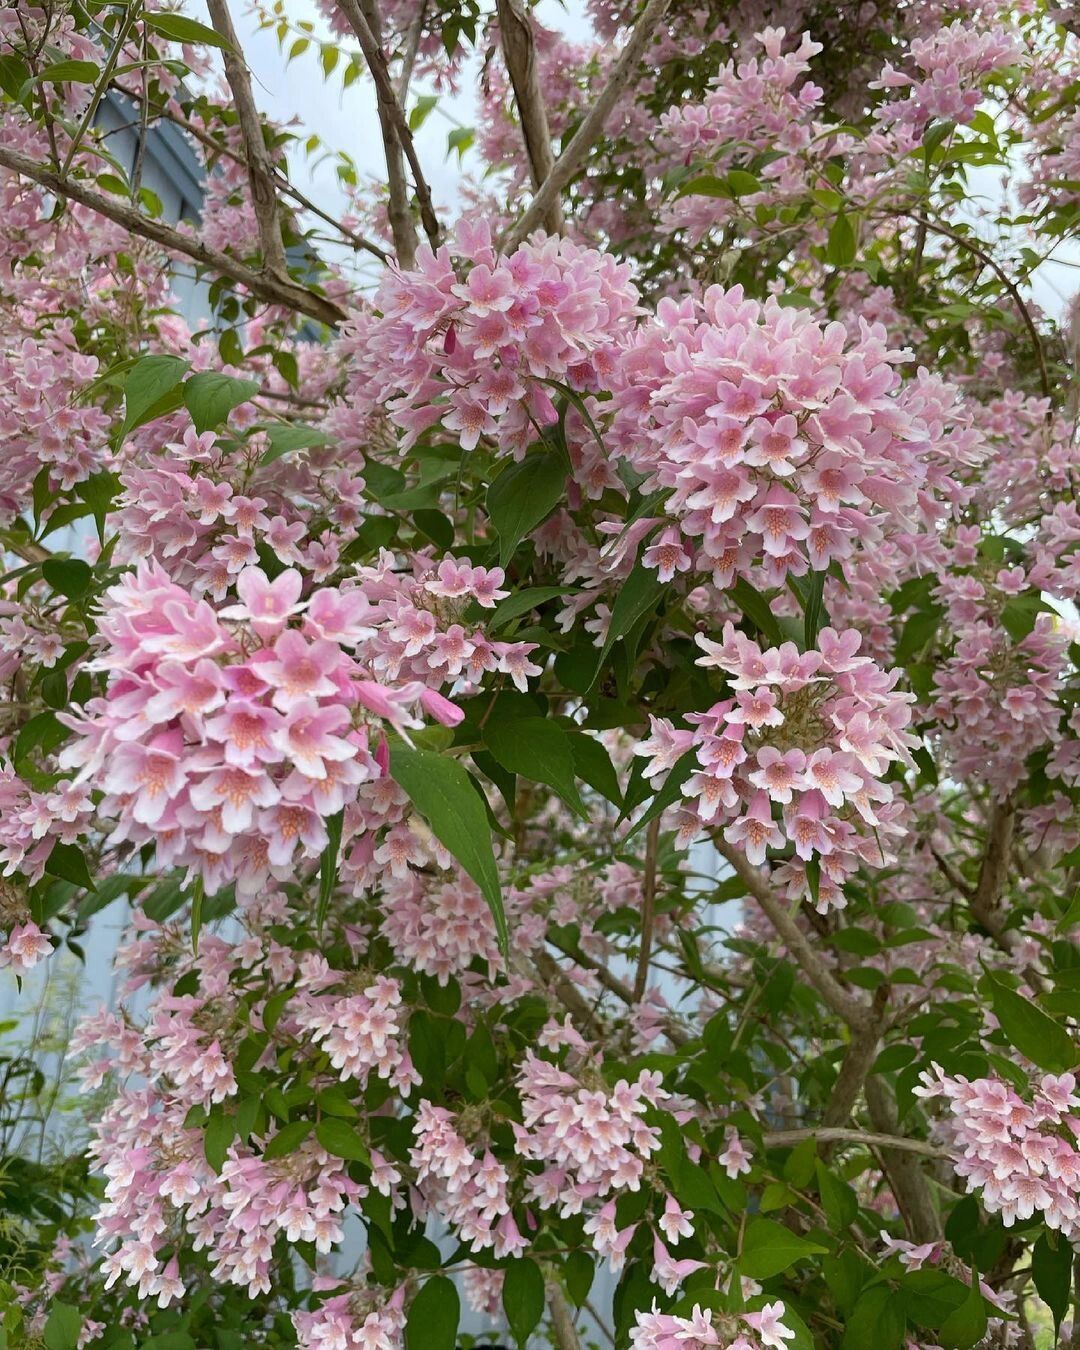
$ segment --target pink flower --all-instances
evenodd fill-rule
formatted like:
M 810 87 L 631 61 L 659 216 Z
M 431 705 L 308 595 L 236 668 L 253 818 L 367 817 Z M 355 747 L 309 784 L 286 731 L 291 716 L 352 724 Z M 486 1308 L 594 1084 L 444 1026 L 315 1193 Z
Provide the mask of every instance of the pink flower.
M 30 970 L 44 957 L 48 956 L 53 950 L 52 940 L 32 921 L 28 920 L 12 929 L 0 950 L 0 967 L 9 966 L 20 974 Z
M 273 656 L 257 661 L 257 672 L 274 688 L 273 703 L 281 712 L 287 712 L 301 700 L 323 698 L 334 695 L 337 685 L 333 676 L 342 669 L 342 651 L 335 642 L 320 638 L 310 642 L 297 632 L 290 629 L 279 636 L 273 645 Z
M 757 1333 L 762 1345 L 773 1350 L 785 1350 L 784 1342 L 795 1339 L 796 1333 L 783 1325 L 781 1320 L 785 1312 L 784 1304 L 778 1301 L 764 1306 L 759 1312 L 741 1314 L 742 1320 Z
M 275 744 L 286 758 L 292 761 L 300 772 L 310 778 L 323 779 L 327 776 L 326 761 L 343 761 L 355 757 L 356 751 L 354 745 L 334 734 L 350 724 L 346 710 L 339 707 L 320 708 L 312 698 L 299 698 L 290 708 L 279 728 L 273 734 Z M 259 804 L 270 805 L 270 801 Z
M 303 583 L 301 573 L 294 569 L 287 569 L 271 582 L 260 567 L 247 565 L 237 577 L 236 587 L 241 603 L 226 607 L 221 612 L 222 617 L 238 621 L 248 621 L 258 636 L 265 639 L 273 636 L 281 631 L 290 616 L 301 612 L 306 607 L 300 598 Z

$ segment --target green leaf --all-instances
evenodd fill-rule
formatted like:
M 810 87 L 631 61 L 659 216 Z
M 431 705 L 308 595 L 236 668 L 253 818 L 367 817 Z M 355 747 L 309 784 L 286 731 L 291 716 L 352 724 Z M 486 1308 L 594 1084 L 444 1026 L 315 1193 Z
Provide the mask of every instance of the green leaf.
M 263 1151 L 263 1157 L 268 1160 L 284 1157 L 298 1149 L 312 1131 L 312 1121 L 302 1120 L 283 1125 L 270 1140 Z
M 607 658 L 616 642 L 626 634 L 646 615 L 655 607 L 665 589 L 655 570 L 646 568 L 639 561 L 621 585 L 613 605 L 607 632 L 599 657 L 593 679 L 594 684 L 602 672 Z
M 505 566 L 527 534 L 544 520 L 565 496 L 567 469 L 563 456 L 558 451 L 539 451 L 530 454 L 522 461 L 503 470 L 488 488 L 486 500 L 488 515 L 499 537 L 500 565 Z
M 1056 931 L 1060 933 L 1069 931 L 1080 923 L 1080 887 L 1078 887 L 1066 911 L 1056 925 Z
M 545 1299 L 544 1278 L 535 1261 L 524 1258 L 512 1262 L 505 1271 L 502 1295 L 503 1308 L 510 1328 L 520 1346 L 524 1346 L 543 1314 Z
M 1032 1254 L 1032 1275 L 1036 1290 L 1053 1315 L 1056 1335 L 1060 1332 L 1060 1327 L 1070 1305 L 1073 1261 L 1073 1250 L 1069 1242 L 1057 1233 L 1055 1245 L 1051 1245 L 1048 1235 L 1044 1233 L 1035 1244 Z
M 980 1291 L 977 1276 L 973 1270 L 971 1287 L 966 1300 L 947 1317 L 936 1334 L 937 1338 L 944 1350 L 969 1350 L 983 1339 L 986 1333 L 988 1320 L 985 1302 Z
M 126 375 L 123 384 L 125 418 L 121 432 L 121 439 L 138 427 L 158 416 L 173 411 L 181 405 L 182 397 L 179 386 L 190 365 L 189 361 L 173 356 L 163 355 L 140 358 Z
M 818 634 L 820 630 L 823 610 L 823 592 L 826 573 L 822 571 L 815 571 L 811 573 L 807 598 L 804 611 L 805 645 L 808 650 L 815 647 Z
M 600 740 L 575 727 L 566 729 L 573 755 L 576 776 L 586 783 L 608 801 L 621 808 L 623 799 L 618 776 L 609 754 Z
M 326 1117 L 316 1125 L 315 1132 L 317 1140 L 327 1152 L 344 1159 L 362 1162 L 370 1166 L 371 1156 L 367 1145 L 354 1128 L 346 1120 L 335 1117 Z
M 410 1306 L 405 1329 L 406 1350 L 454 1350 L 460 1317 L 460 1299 L 454 1283 L 447 1276 L 436 1275 L 426 1281 Z
M 76 1350 L 82 1326 L 82 1318 L 79 1312 L 70 1305 L 59 1303 L 52 1306 L 42 1334 L 46 1350 Z
M 104 543 L 104 526 L 106 517 L 120 489 L 120 482 L 116 474 L 108 471 L 101 471 L 76 484 L 75 492 L 90 508 L 95 518 L 100 541 Z M 54 518 L 50 517 L 50 529 Z
M 1080 1059 L 1075 1043 L 1068 1032 L 1030 1000 L 1017 993 L 988 971 L 984 977 L 991 996 L 994 1014 L 1010 1044 L 1033 1063 L 1050 1073 L 1063 1073 L 1075 1067 Z
M 228 1150 L 235 1136 L 235 1117 L 226 1114 L 220 1107 L 214 1107 L 206 1126 L 203 1143 L 206 1161 L 216 1174 L 220 1172 L 226 1158 Z
M 88 869 L 82 850 L 75 844 L 68 844 L 58 840 L 55 844 L 45 865 L 46 872 L 85 889 L 94 890 L 94 884 Z
M 317 915 L 317 925 L 320 930 L 325 921 L 337 879 L 337 865 L 343 827 L 343 809 L 327 819 L 327 829 L 328 841 L 320 856 L 319 883 L 319 895 Z
M 826 261 L 833 266 L 848 266 L 855 260 L 857 249 L 856 233 L 850 217 L 842 212 L 837 215 L 829 232 L 825 252 Z
M 681 788 L 686 781 L 699 767 L 695 751 L 691 749 L 683 754 L 672 767 L 663 784 L 656 793 L 649 805 L 627 835 L 627 840 L 642 829 L 654 818 L 681 798 Z
M 904 1341 L 905 1321 L 902 1305 L 890 1288 L 881 1284 L 872 1286 L 859 1297 L 849 1318 L 841 1344 L 843 1350 L 899 1350 Z
M 191 909 L 191 917 L 190 921 L 192 950 L 194 954 L 198 955 L 198 943 L 202 925 L 202 919 L 203 901 L 205 897 L 203 880 L 201 875 L 195 878 L 192 888 Z
M 22 763 L 33 749 L 40 749 L 43 756 L 47 755 L 71 735 L 70 729 L 60 723 L 52 711 L 46 711 L 36 715 L 28 720 L 19 731 L 12 754 L 12 761 L 16 766 Z
M 411 131 L 415 132 L 419 130 L 438 103 L 438 97 L 434 95 L 424 95 L 419 97 L 409 115 L 409 126 Z
M 689 195 L 698 195 L 731 200 L 734 196 L 734 192 L 726 181 L 713 175 L 701 175 L 684 181 L 679 187 L 677 197 L 683 197 Z
M 568 1255 L 564 1264 L 564 1279 L 568 1295 L 575 1306 L 580 1308 L 588 1297 L 595 1275 L 595 1266 L 590 1256 L 583 1249 L 576 1249 Z
M 548 600 L 566 594 L 573 593 L 574 587 L 545 586 L 524 589 L 508 596 L 495 607 L 487 621 L 492 629 L 500 628 Z
M 768 639 L 772 645 L 780 645 L 784 639 L 767 599 L 759 592 L 743 577 L 739 577 L 728 593 L 744 615 L 751 620 L 756 629 Z
M 330 435 L 314 427 L 281 423 L 266 428 L 270 445 L 260 459 L 260 464 L 265 466 L 296 450 L 326 445 L 331 442 Z
M 185 43 L 199 43 L 225 50 L 229 50 L 229 44 L 213 29 L 202 23 L 183 15 L 168 13 L 150 13 L 143 16 L 147 28 L 169 39 Z
M 74 83 L 91 84 L 96 82 L 101 72 L 97 64 L 90 61 L 70 59 L 61 61 L 46 68 L 37 77 L 41 82 L 60 83 Z
M 777 1222 L 762 1217 L 751 1221 L 746 1231 L 738 1264 L 741 1274 L 757 1280 L 768 1279 L 787 1270 L 798 1260 L 825 1253 L 827 1249 L 796 1234 Z
M 261 387 L 258 381 L 234 377 L 217 372 L 202 372 L 191 376 L 184 386 L 183 395 L 184 403 L 192 417 L 196 432 L 200 434 L 223 424 L 232 410 L 249 400 Z
M 568 806 L 584 819 L 588 818 L 576 784 L 574 755 L 568 735 L 558 724 L 542 717 L 506 718 L 491 718 L 485 730 L 484 735 L 487 746 L 494 758 L 505 770 L 553 788 Z
M 417 810 L 427 821 L 436 837 L 458 861 L 482 891 L 494 918 L 501 951 L 508 953 L 509 939 L 485 802 L 464 768 L 458 761 L 435 752 L 408 749 L 399 746 L 391 750 L 391 775 L 408 795 Z
M 850 1226 L 858 1216 L 859 1205 L 856 1194 L 852 1187 L 831 1171 L 828 1166 L 819 1160 L 816 1164 L 816 1175 L 819 1194 L 825 1211 L 834 1230 L 843 1230 Z

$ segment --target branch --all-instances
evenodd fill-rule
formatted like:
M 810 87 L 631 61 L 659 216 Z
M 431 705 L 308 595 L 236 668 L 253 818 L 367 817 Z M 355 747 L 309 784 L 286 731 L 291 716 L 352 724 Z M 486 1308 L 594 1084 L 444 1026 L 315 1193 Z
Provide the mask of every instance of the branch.
M 363 0 L 375 27 L 365 14 L 360 0 L 338 0 L 338 5 L 356 34 L 375 84 L 379 114 L 387 156 L 388 175 L 391 169 L 392 146 L 396 146 L 409 162 L 424 229 L 433 248 L 440 243 L 440 229 L 433 209 L 430 192 L 419 161 L 409 125 L 393 87 L 380 37 L 375 30 L 378 26 L 378 13 L 374 0 Z M 404 267 L 411 267 L 413 258 L 403 262 L 399 248 L 399 263 Z M 412 230 L 411 216 L 408 229 Z
M 949 1156 L 947 1151 L 929 1142 L 888 1133 L 869 1132 L 851 1128 L 827 1127 L 806 1127 L 802 1128 L 769 1132 L 763 1136 L 764 1148 L 794 1147 L 811 1137 L 821 1143 L 849 1143 L 872 1147 L 880 1147 L 935 1158 L 945 1158 Z
M 561 1287 L 551 1280 L 547 1286 L 547 1301 L 550 1314 L 553 1337 L 557 1350 L 580 1350 L 581 1343 L 576 1329 L 574 1320 Z
M 608 81 L 543 183 L 526 212 L 505 238 L 503 248 L 504 252 L 511 252 L 548 218 L 552 206 L 560 197 L 563 190 L 582 165 L 591 146 L 603 131 L 607 119 L 620 95 L 635 76 L 644 51 L 655 29 L 664 17 L 673 0 L 649 0 L 629 40 L 619 57 Z
M 544 983 L 556 990 L 569 1012 L 576 1017 L 594 1038 L 602 1039 L 604 1031 L 592 1008 L 579 989 L 562 970 L 552 956 L 541 948 L 531 954 L 535 967 Z
M 265 142 L 262 122 L 255 103 L 248 72 L 226 0 L 207 0 L 208 12 L 215 30 L 226 44 L 223 54 L 226 76 L 234 101 L 245 149 L 251 195 L 258 225 L 264 270 L 276 277 L 285 278 L 288 274 L 278 210 L 273 164 Z
M 971 913 L 1005 951 L 1013 951 L 1018 940 L 1015 932 L 1006 929 L 999 907 L 1001 896 L 1008 879 L 1015 822 L 1015 804 L 1010 797 L 1004 802 L 996 802 L 992 805 L 987 824 L 987 840 L 976 887 L 971 899 Z
M 409 87 L 422 36 L 427 7 L 427 0 L 421 0 L 411 29 L 409 33 L 396 93 L 399 102 L 404 109 L 406 103 Z
M 0 145 L 0 166 L 35 182 L 59 198 L 71 200 L 111 220 L 133 234 L 147 239 L 170 251 L 183 255 L 248 289 L 252 295 L 268 303 L 285 307 L 330 325 L 343 322 L 346 313 L 326 297 L 286 279 L 273 277 L 249 267 L 197 239 L 142 213 L 114 197 L 100 194 L 79 181 L 60 176 L 29 157 Z
M 718 851 L 732 866 L 767 916 L 793 958 L 817 990 L 828 1007 L 854 1029 L 862 1030 L 868 1027 L 873 1015 L 869 1005 L 852 997 L 840 984 L 798 926 L 793 916 L 771 893 L 760 871 L 749 864 L 744 854 L 719 837 L 714 837 L 713 842 Z
M 885 1009 L 888 1000 L 889 986 L 883 982 L 875 993 L 872 1009 L 872 1020 L 862 1029 L 853 1034 L 844 1055 L 841 1067 L 823 1115 L 823 1122 L 826 1127 L 840 1126 L 848 1120 L 876 1059 L 883 1029 Z
M 926 846 L 939 870 L 948 882 L 961 894 L 970 900 L 974 894 L 974 889 L 947 860 L 935 848 L 931 842 L 927 839 Z
M 895 1102 L 889 1089 L 880 1077 L 873 1076 L 867 1080 L 865 1093 L 871 1121 L 888 1142 L 882 1144 L 881 1159 L 889 1184 L 911 1238 L 916 1244 L 937 1241 L 942 1237 L 941 1220 L 925 1175 L 916 1160 L 909 1155 L 912 1151 L 907 1140 L 897 1134 L 898 1122 Z
M 555 166 L 547 114 L 539 79 L 531 18 L 523 7 L 522 0 L 496 0 L 501 47 L 513 88 L 530 167 L 534 190 L 539 191 Z M 550 234 L 560 234 L 563 224 L 561 204 L 557 195 L 550 199 L 543 225 Z
M 1008 291 L 1030 336 L 1037 363 L 1041 390 L 1044 398 L 1052 399 L 1051 387 L 1040 336 L 1025 302 L 1018 288 L 992 255 L 968 237 L 948 227 L 920 216 L 914 216 L 920 225 L 941 236 L 952 240 L 965 248 L 992 270 Z
M 660 819 L 658 814 L 649 824 L 647 834 L 644 873 L 640 950 L 633 988 L 633 1001 L 640 1004 L 646 989 L 652 950 L 655 910 L 657 859 Z

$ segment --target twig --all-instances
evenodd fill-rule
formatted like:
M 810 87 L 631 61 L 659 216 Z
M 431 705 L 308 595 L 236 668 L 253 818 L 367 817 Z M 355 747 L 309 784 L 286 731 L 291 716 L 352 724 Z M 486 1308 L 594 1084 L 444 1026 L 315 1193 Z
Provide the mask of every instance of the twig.
M 199 240 L 140 212 L 115 198 L 96 192 L 80 181 L 60 176 L 27 156 L 0 145 L 0 165 L 42 186 L 57 197 L 79 203 L 135 234 L 192 260 L 247 288 L 254 296 L 271 304 L 279 305 L 331 325 L 343 322 L 346 313 L 327 298 L 292 281 L 276 278 L 254 269 Z
M 226 0 L 207 0 L 208 11 L 214 28 L 226 44 L 223 55 L 227 81 L 232 93 L 245 149 L 251 195 L 258 226 L 264 270 L 280 279 L 287 278 L 288 271 L 279 218 L 273 166 L 265 141 L 262 122 L 255 103 L 250 79 Z
M 440 242 L 440 230 L 433 206 L 429 189 L 421 167 L 407 119 L 393 88 L 381 42 L 359 0 L 338 0 L 338 5 L 356 34 L 376 87 L 378 109 L 387 151 L 389 173 L 392 143 L 400 147 L 411 168 L 422 224 L 433 248 Z M 370 16 L 378 21 L 374 0 L 364 0 Z M 412 266 L 402 262 L 399 252 L 401 266 Z
M 821 1126 L 768 1132 L 763 1137 L 764 1148 L 794 1147 L 812 1137 L 821 1143 L 849 1143 L 872 1147 L 882 1147 L 933 1158 L 945 1158 L 949 1156 L 946 1150 L 929 1142 L 888 1133 L 863 1131 L 859 1129 Z
M 409 88 L 421 38 L 427 10 L 426 0 L 421 0 L 409 34 L 405 51 L 402 60 L 402 68 L 400 73 L 396 93 L 399 102 L 403 109 L 406 105 Z
M 854 1029 L 862 1030 L 867 1027 L 873 1015 L 867 1004 L 852 997 L 839 983 L 805 936 L 793 917 L 770 891 L 760 871 L 749 864 L 744 854 L 718 836 L 712 840 L 719 853 L 729 862 L 763 910 L 796 962 L 817 990 L 828 1007 Z
M 130 6 L 118 26 L 115 40 L 79 125 L 75 132 L 60 170 L 61 176 L 67 176 L 80 144 L 94 118 L 103 96 L 111 81 L 130 30 L 138 16 L 141 5 L 136 3 Z
M 513 251 L 548 218 L 551 204 L 559 199 L 563 190 L 581 166 L 591 146 L 604 129 L 607 119 L 620 95 L 634 77 L 648 42 L 673 0 L 649 0 L 607 82 L 522 217 L 506 236 L 503 246 L 505 252 Z
M 655 911 L 657 860 L 660 820 L 657 814 L 650 823 L 647 832 L 644 871 L 640 950 L 633 988 L 633 1001 L 638 1004 L 645 994 L 653 945 Z
M 1042 395 L 1048 399 L 1053 397 L 1041 339 L 1027 306 L 1017 286 L 991 254 L 974 242 L 968 237 L 946 226 L 920 216 L 913 216 L 916 221 L 930 231 L 952 240 L 965 248 L 992 270 L 1008 291 L 1016 306 L 1030 337 L 1036 358 Z
M 931 842 L 927 841 L 927 847 L 936 865 L 946 879 L 956 890 L 969 899 L 975 894 L 975 890 L 935 848 Z
M 534 190 L 539 191 L 555 166 L 548 120 L 537 67 L 532 21 L 521 0 L 496 0 L 501 47 L 514 91 L 521 127 L 529 162 Z M 563 225 L 562 210 L 558 195 L 552 195 L 543 223 L 546 230 L 553 234 L 560 233 Z
M 387 251 L 365 237 L 349 229 L 310 199 L 290 182 L 272 165 L 277 190 L 293 199 L 303 210 L 311 213 L 335 229 L 354 250 L 369 252 L 384 263 L 391 260 Z M 168 121 L 196 139 L 214 154 L 223 156 L 237 163 L 244 163 L 243 157 L 197 125 L 178 115 L 165 105 L 149 99 L 143 94 L 118 84 L 116 88 L 126 98 L 133 99 L 152 111 L 153 115 Z

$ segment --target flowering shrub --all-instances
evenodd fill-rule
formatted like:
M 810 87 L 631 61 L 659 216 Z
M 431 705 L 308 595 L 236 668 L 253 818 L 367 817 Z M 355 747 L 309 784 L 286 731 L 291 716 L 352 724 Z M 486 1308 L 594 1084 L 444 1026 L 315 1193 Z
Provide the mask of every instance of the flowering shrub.
M 1054 254 L 1076 229 L 1077 24 L 1045 1 L 785 6 L 783 28 L 754 6 L 589 0 L 586 33 L 546 25 L 524 0 L 322 0 L 306 18 L 280 0 L 194 10 L 145 3 L 0 6 L 0 688 L 0 970 L 19 1025 L 41 980 L 91 965 L 122 926 L 107 1007 L 79 1005 L 66 1045 L 0 1057 L 1 1234 L 0 1348 L 463 1350 L 486 1343 L 651 1350 L 952 1350 L 1075 1343 L 1080 1184 L 1077 1001 L 1080 851 L 1078 305 L 1053 306 Z M 319 135 L 262 118 L 243 47 L 252 22 L 341 91 L 371 83 L 387 182 L 361 181 L 349 146 L 331 150 L 343 202 L 312 201 L 291 176 Z M 176 221 L 145 179 L 146 156 L 166 133 L 199 157 L 206 185 L 198 221 Z M 453 126 L 461 179 L 452 210 L 427 181 L 435 108 L 477 76 L 476 128 Z M 84 1092 L 74 1132 L 30 1131 L 71 1072 Z M 192 268 L 204 311 L 181 313 Z

